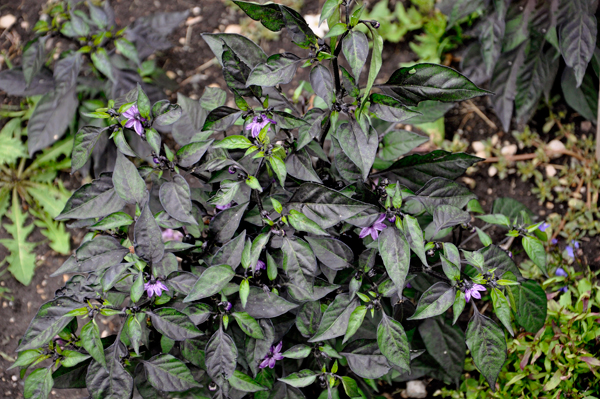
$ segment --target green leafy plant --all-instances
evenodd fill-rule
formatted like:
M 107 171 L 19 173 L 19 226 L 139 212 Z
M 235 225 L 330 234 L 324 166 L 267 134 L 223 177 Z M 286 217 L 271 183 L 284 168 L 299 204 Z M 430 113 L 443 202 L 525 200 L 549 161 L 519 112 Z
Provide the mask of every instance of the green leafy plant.
M 599 271 L 591 272 L 589 267 L 578 264 L 575 268 L 564 265 L 562 254 L 557 250 L 551 250 L 551 267 L 553 276 L 544 280 L 534 264 L 523 264 L 523 274 L 543 282 L 542 286 L 548 294 L 548 316 L 542 328 L 534 333 L 522 333 L 508 343 L 508 360 L 499 375 L 496 393 L 492 392 L 484 378 L 470 375 L 477 370 L 468 358 L 464 369 L 467 371 L 458 390 L 444 388 L 436 394 L 443 397 L 475 399 L 521 397 L 539 397 L 554 398 L 567 396 L 571 398 L 595 398 L 600 396 L 600 388 L 596 385 L 600 374 L 600 353 L 597 348 L 600 337 L 600 285 L 598 278 Z
M 41 227 L 41 233 L 48 238 L 51 249 L 65 255 L 70 254 L 70 236 L 65 230 L 64 223 L 55 221 L 71 194 L 63 186 L 58 174 L 70 168 L 70 155 L 73 145 L 70 137 L 60 141 L 40 154 L 33 160 L 28 157 L 26 144 L 23 140 L 26 136 L 26 122 L 30 119 L 37 100 L 30 100 L 26 109 L 18 111 L 2 111 L 1 116 L 10 118 L 0 132 L 0 140 L 3 144 L 0 150 L 0 221 L 5 215 L 9 222 L 0 223 L 0 226 L 9 233 L 12 238 L 0 239 L 0 243 L 10 251 L 10 255 L 6 258 L 8 269 L 17 280 L 25 285 L 29 284 L 34 273 L 36 261 L 33 251 L 37 244 L 27 241 L 35 226 Z M 33 218 L 34 222 L 28 223 L 28 218 Z
M 409 154 L 424 138 L 392 126 L 426 112 L 434 114 L 440 102 L 454 102 L 488 94 L 452 68 L 425 63 L 395 70 L 385 83 L 375 84 L 382 65 L 383 40 L 376 31 L 377 22 L 362 20 L 360 11 L 351 12 L 352 2 L 327 0 L 320 17 L 333 27 L 328 38 L 318 38 L 299 13 L 285 5 L 234 1 L 248 16 L 273 31 L 287 30 L 302 55 L 287 53 L 268 56 L 258 45 L 241 35 L 216 33 L 202 36 L 219 61 L 236 108 L 227 106 L 227 92 L 208 87 L 198 102 L 179 95 L 177 105 L 164 100 L 152 103 L 141 85 L 93 112 L 93 116 L 108 123 L 81 127 L 74 139 L 72 172 L 84 166 L 101 137 L 112 139 L 118 149 L 114 170 L 77 189 L 56 220 L 74 219 L 89 230 L 82 244 L 54 274 L 75 273 L 52 300 L 42 305 L 19 344 L 16 366 L 23 370 L 26 397 L 46 398 L 53 388 L 86 387 L 93 398 L 130 398 L 135 388 L 145 398 L 161 397 L 166 391 L 213 398 L 272 397 L 336 397 L 342 393 L 352 398 L 370 396 L 378 390 L 377 378 L 399 379 L 431 374 L 449 383 L 458 381 L 468 346 L 476 365 L 492 387 L 507 357 L 505 331 L 514 334 L 511 309 L 516 313 L 515 326 L 535 332 L 545 321 L 546 297 L 538 283 L 524 277 L 507 252 L 473 229 L 471 211 L 481 211 L 474 195 L 454 180 L 481 158 L 439 150 L 426 154 Z M 503 200 L 489 217 L 506 222 L 512 236 L 535 241 L 540 223 L 531 223 L 529 211 Z M 322 104 L 300 113 L 283 93 L 300 67 L 309 69 L 310 84 Z M 121 322 L 103 340 L 96 318 L 118 316 Z M 375 166 L 379 145 L 387 135 L 396 138 L 383 147 L 390 152 L 390 165 Z M 475 303 L 488 289 L 494 300 L 494 320 Z M 480 236 L 484 247 L 467 251 L 461 236 L 465 230 Z M 455 324 L 469 302 L 474 312 L 464 330 Z M 367 82 L 362 88 L 356 84 L 370 52 Z M 171 125 L 176 144 L 165 139 L 156 129 Z M 127 131 L 144 144 L 134 151 L 123 131 Z M 367 24 L 373 47 L 369 52 L 369 37 L 354 28 Z
M 584 103 L 589 96 L 581 97 L 581 92 L 587 91 L 590 85 L 586 76 L 586 70 L 596 50 L 597 22 L 595 15 L 596 3 L 583 0 L 523 0 L 517 1 L 493 0 L 447 0 L 442 7 L 448 16 L 448 27 L 456 26 L 464 18 L 477 11 L 482 16 L 471 32 L 479 39 L 465 50 L 461 69 L 478 84 L 490 79 L 490 90 L 495 93 L 492 102 L 505 131 L 509 131 L 511 119 L 514 112 L 518 123 L 526 123 L 537 108 L 538 102 L 543 94 L 547 101 L 562 60 L 565 66 L 561 79 L 565 98 Z M 590 120 L 596 119 L 590 114 Z

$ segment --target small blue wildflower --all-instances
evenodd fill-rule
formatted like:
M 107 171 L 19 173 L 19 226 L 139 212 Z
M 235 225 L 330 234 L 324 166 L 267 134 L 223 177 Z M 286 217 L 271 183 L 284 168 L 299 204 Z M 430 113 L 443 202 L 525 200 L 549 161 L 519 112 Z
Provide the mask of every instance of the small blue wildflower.
M 556 276 L 567 277 L 568 275 L 566 271 L 562 268 L 560 268 L 560 267 L 556 269 L 555 274 Z

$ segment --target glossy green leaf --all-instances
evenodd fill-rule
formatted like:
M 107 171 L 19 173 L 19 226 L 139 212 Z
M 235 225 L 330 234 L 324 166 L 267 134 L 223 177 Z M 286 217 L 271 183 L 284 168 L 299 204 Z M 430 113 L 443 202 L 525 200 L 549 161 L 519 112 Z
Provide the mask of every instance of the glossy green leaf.
M 160 308 L 148 313 L 151 318 L 153 326 L 162 334 L 176 341 L 181 341 L 201 336 L 202 334 L 191 321 L 187 315 L 173 308 Z
M 495 384 L 507 356 L 507 346 L 503 331 L 496 323 L 487 317 L 482 315 L 476 310 L 469 323 L 466 333 L 466 342 L 469 349 L 475 365 L 478 369 L 485 377 L 492 391 L 495 391 Z
M 366 62 L 369 50 L 369 44 L 365 34 L 357 30 L 353 30 L 343 39 L 342 46 L 342 51 L 352 70 L 354 77 L 358 80 L 362 69 Z
M 417 320 L 436 316 L 442 314 L 452 306 L 455 300 L 456 289 L 444 282 L 440 281 L 431 286 L 428 290 L 424 292 L 420 298 L 414 314 L 408 320 Z
M 410 248 L 402 232 L 392 227 L 388 227 L 381 232 L 378 239 L 378 246 L 380 254 L 389 277 L 393 282 L 398 294 L 401 295 L 405 286 L 406 278 L 410 264 Z
M 195 380 L 187 366 L 180 360 L 169 354 L 162 354 L 153 357 L 147 361 L 143 362 L 144 367 L 148 381 L 155 388 L 161 391 L 171 392 L 182 391 L 201 386 Z
M 467 78 L 458 72 L 450 68 L 441 65 L 429 64 L 424 63 L 398 69 L 391 76 L 386 83 L 380 86 L 391 91 L 396 96 L 407 105 L 416 105 L 420 102 L 425 100 L 450 101 L 461 101 L 480 96 L 489 94 L 490 92 L 479 88 Z
M 48 398 L 54 384 L 51 368 L 40 368 L 35 370 L 29 375 L 25 381 L 23 394 L 26 399 L 44 399 Z
M 251 316 L 245 312 L 233 312 L 231 315 L 235 318 L 240 328 L 249 336 L 256 339 L 264 339 L 264 334 L 258 322 Z
M 547 260 L 546 251 L 542 242 L 537 238 L 527 236 L 522 238 L 522 245 L 530 259 L 536 264 L 545 275 L 548 275 L 547 268 Z
M 217 265 L 207 268 L 202 274 L 191 289 L 190 293 L 184 300 L 184 302 L 189 302 L 209 297 L 216 294 L 224 288 L 230 280 L 234 277 L 235 273 L 229 265 Z
M 541 286 L 535 280 L 523 280 L 520 285 L 511 285 L 509 288 L 514 298 L 516 307 L 515 312 L 515 318 L 517 323 L 530 333 L 537 333 L 543 326 L 546 319 L 547 309 L 547 301 L 545 293 Z
M 115 167 L 112 178 L 115 190 L 122 199 L 128 203 L 133 203 L 142 204 L 146 197 L 146 184 L 139 174 L 137 169 L 134 164 L 125 157 L 121 152 L 117 152 L 117 157 Z
M 410 350 L 406 334 L 401 324 L 395 320 L 389 317 L 384 313 L 377 329 L 377 343 L 381 352 L 386 358 L 391 365 L 405 371 L 410 371 Z
M 305 369 L 298 372 L 292 373 L 286 377 L 277 379 L 283 382 L 294 387 L 299 388 L 305 387 L 312 384 L 316 379 L 318 375 L 313 371 L 309 369 Z

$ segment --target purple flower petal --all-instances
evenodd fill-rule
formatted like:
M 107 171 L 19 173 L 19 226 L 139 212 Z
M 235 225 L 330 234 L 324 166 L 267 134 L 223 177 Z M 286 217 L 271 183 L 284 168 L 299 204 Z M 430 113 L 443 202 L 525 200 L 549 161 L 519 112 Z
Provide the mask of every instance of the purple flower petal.
M 563 269 L 561 268 L 557 268 L 555 272 L 556 277 L 557 276 L 566 277 L 568 276 L 567 272 Z
M 280 341 L 276 347 L 275 347 L 273 351 L 274 353 L 278 353 L 281 352 L 282 346 L 282 341 Z
M 378 239 L 378 234 L 379 234 L 377 230 L 378 229 L 372 228 L 371 229 L 371 233 L 370 231 L 371 236 L 374 241 Z
M 465 292 L 465 296 L 466 302 L 470 302 L 469 301 L 471 297 L 471 294 L 470 290 L 466 290 Z
M 472 292 L 471 290 L 471 296 L 476 299 L 481 299 L 481 295 L 480 294 L 477 290 L 473 290 Z
M 139 116 L 139 111 L 136 105 L 133 105 L 125 111 L 122 115 L 123 116 L 129 119 L 134 118 L 137 116 Z
M 233 202 L 223 205 L 216 205 L 215 207 L 216 209 L 221 211 L 224 210 L 231 208 L 233 206 Z
M 567 254 L 570 258 L 574 258 L 575 257 L 574 255 L 574 251 L 573 247 L 569 246 L 566 247 Z
M 140 136 L 144 133 L 144 129 L 142 124 L 138 119 L 134 120 L 134 129 L 136 133 Z
M 486 288 L 482 285 L 478 284 L 474 284 L 476 285 L 473 285 L 472 290 L 482 291 L 486 291 Z
M 159 288 L 160 289 L 164 291 L 169 291 L 168 287 L 166 285 L 159 281 L 157 281 L 157 284 Z
M 551 241 L 551 245 L 557 245 L 558 241 L 556 238 L 553 238 Z
M 364 238 L 371 233 L 371 227 L 363 227 L 359 235 L 360 238 Z
M 182 241 L 183 237 L 183 233 L 179 231 L 171 229 L 166 229 L 162 231 L 162 238 L 164 242 L 171 241 Z
M 266 265 L 264 261 L 260 260 L 258 260 L 257 263 L 254 268 L 254 271 L 258 271 L 266 269 Z
M 571 242 L 576 249 L 579 249 L 580 247 L 580 243 L 578 241 L 572 240 Z
M 259 368 L 266 368 L 269 364 L 270 360 L 269 358 L 266 358 L 260 363 Z
M 273 369 L 276 363 L 276 360 L 274 358 L 270 358 L 269 361 L 269 366 L 272 370 Z
M 563 292 L 564 293 L 568 291 L 568 287 L 566 286 L 563 287 L 558 290 L 559 292 Z
M 385 224 L 381 223 L 376 223 L 372 226 L 375 230 L 380 231 L 381 231 L 387 228 L 387 226 Z
M 545 222 L 541 224 L 538 228 L 540 231 L 545 232 L 547 228 L 551 227 L 549 226 L 551 225 Z
M 134 125 L 135 121 L 135 119 L 130 119 L 125 123 L 125 127 L 127 128 L 131 128 Z

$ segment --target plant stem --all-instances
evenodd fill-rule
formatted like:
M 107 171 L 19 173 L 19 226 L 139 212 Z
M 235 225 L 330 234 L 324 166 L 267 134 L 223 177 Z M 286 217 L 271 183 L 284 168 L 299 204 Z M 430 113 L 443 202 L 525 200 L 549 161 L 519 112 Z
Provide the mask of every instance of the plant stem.
M 262 214 L 264 210 L 263 206 L 258 190 L 254 189 L 252 189 L 259 210 L 262 221 Z M 259 174 L 265 158 L 263 156 L 260 161 L 259 165 L 256 171 L 254 177 L 255 175 L 256 179 Z M 264 226 L 264 221 L 263 224 Z

